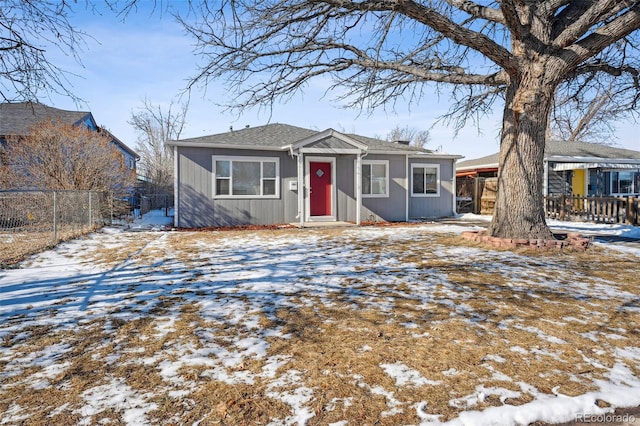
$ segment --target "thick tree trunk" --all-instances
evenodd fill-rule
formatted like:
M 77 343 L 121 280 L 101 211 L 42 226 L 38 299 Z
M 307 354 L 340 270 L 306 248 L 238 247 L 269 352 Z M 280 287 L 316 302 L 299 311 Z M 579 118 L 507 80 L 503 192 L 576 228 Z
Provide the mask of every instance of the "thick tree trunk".
M 545 138 L 550 109 L 552 105 L 555 85 L 545 80 L 543 73 L 528 72 L 517 81 L 512 81 L 507 90 L 499 160 L 498 189 L 493 218 L 488 229 L 489 235 L 506 238 L 553 238 L 545 220 L 543 189 Z

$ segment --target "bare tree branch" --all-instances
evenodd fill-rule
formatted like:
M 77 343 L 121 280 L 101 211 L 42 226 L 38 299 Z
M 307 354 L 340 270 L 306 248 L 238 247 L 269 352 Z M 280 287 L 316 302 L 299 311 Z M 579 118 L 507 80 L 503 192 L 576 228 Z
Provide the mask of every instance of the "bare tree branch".
M 630 34 L 638 29 L 640 25 L 640 1 L 633 1 L 631 6 L 622 14 L 618 16 L 613 20 L 599 27 L 586 37 L 566 48 L 562 54 L 563 59 L 567 61 L 569 71 L 577 66 L 589 58 L 594 56 L 616 42 L 622 40 Z
M 188 108 L 188 103 L 180 104 L 176 113 L 173 101 L 165 109 L 160 105 L 155 105 L 147 99 L 143 99 L 143 104 L 138 111 L 132 113 L 129 124 L 133 126 L 138 134 L 138 152 L 140 156 L 140 174 L 146 177 L 151 187 L 150 190 L 154 193 L 173 193 L 173 151 L 166 147 L 165 143 L 170 140 L 178 140 L 182 133 L 186 120 L 186 115 Z
M 480 5 L 472 1 L 466 0 L 446 0 L 450 5 L 470 14 L 474 17 L 488 20 L 497 23 L 505 24 L 504 16 L 500 10 Z
M 87 35 L 79 31 L 71 25 L 69 18 L 71 9 L 68 3 L 49 0 L 35 2 L 19 0 L 5 0 L 0 9 L 0 51 L 4 52 L 0 57 L 0 98 L 5 101 L 28 100 L 36 100 L 41 92 L 59 93 L 78 99 L 67 89 L 70 85 L 68 79 L 69 74 L 48 60 L 47 53 L 47 45 L 53 45 L 79 61 L 78 54 L 84 46 L 84 39 Z

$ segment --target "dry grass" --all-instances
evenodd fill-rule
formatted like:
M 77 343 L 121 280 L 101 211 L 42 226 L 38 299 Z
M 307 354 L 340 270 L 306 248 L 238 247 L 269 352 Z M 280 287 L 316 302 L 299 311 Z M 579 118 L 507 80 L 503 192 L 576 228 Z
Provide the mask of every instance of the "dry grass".
M 28 229 L 26 230 L 12 231 L 0 230 L 0 268 L 12 267 L 29 256 L 41 252 L 54 246 L 53 229 L 41 231 Z M 93 231 L 97 228 L 88 226 L 82 227 L 70 227 L 62 227 L 58 230 L 56 243 L 67 241 Z
M 126 403 L 112 404 L 92 412 L 86 411 L 87 392 L 110 383 L 121 383 L 121 391 L 152 405 L 145 415 L 152 424 L 265 424 L 294 414 L 291 397 L 302 394 L 303 406 L 311 415 L 309 425 L 349 420 L 349 424 L 419 424 L 416 406 L 425 402 L 424 413 L 439 415 L 441 421 L 453 419 L 466 409 L 480 410 L 493 406 L 526 404 L 541 394 L 580 395 L 597 389 L 595 379 L 605 379 L 614 363 L 623 362 L 640 378 L 640 368 L 635 360 L 619 356 L 621 351 L 639 348 L 640 313 L 637 287 L 640 259 L 596 248 L 583 253 L 517 253 L 473 247 L 457 236 L 427 233 L 416 228 L 411 238 L 400 238 L 392 231 L 364 239 L 353 230 L 216 232 L 212 233 L 135 234 L 115 252 L 111 246 L 96 246 L 83 260 L 115 269 L 134 266 L 138 276 L 120 287 L 131 294 L 109 315 L 84 321 L 81 326 L 28 325 L 39 318 L 11 318 L 11 332 L 4 332 L 0 356 L 0 417 L 25 415 L 27 425 L 70 424 L 90 417 L 90 423 L 123 422 Z M 398 384 L 383 366 L 401 364 L 419 374 L 426 382 Z M 275 264 L 273 275 L 264 279 L 282 285 L 259 291 L 245 275 L 253 270 L 258 277 Z M 31 361 L 53 351 L 52 363 L 66 365 L 34 388 L 48 364 Z M 240 342 L 253 340 L 264 343 L 265 354 L 247 352 Z M 142 300 L 136 293 L 139 285 L 153 285 L 156 296 Z M 306 246 L 305 257 L 283 260 L 299 251 Z M 167 275 L 161 284 L 154 272 Z

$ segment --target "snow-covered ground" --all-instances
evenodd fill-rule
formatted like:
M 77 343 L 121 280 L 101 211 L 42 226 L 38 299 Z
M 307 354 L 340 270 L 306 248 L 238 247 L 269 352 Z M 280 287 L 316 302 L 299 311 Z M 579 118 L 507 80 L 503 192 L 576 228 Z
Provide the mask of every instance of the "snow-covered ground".
M 335 425 L 360 424 L 375 415 L 387 423 L 438 425 L 516 425 L 539 421 L 560 422 L 640 404 L 639 292 L 627 277 L 640 275 L 640 244 L 612 257 L 621 261 L 637 255 L 638 269 L 621 275 L 624 282 L 580 270 L 570 271 L 571 258 L 536 257 L 448 244 L 438 239 L 474 227 L 463 225 L 421 225 L 320 230 L 295 230 L 204 233 L 161 231 L 172 220 L 154 212 L 128 227 L 113 227 L 67 243 L 25 261 L 20 268 L 0 271 L 0 424 L 69 419 L 78 424 L 110 423 L 143 424 L 207 423 L 215 416 L 228 418 L 250 400 L 270 424 L 304 424 L 314 417 Z M 626 226 L 552 222 L 556 229 L 640 238 L 638 229 Z M 313 364 L 338 349 L 354 357 L 343 364 Z M 366 399 L 382 401 L 384 410 L 371 414 Z M 320 342 L 336 328 L 345 341 Z M 231 402 L 217 394 L 227 387 L 238 394 Z M 476 273 L 491 280 L 477 287 L 470 278 Z M 439 403 L 455 414 L 448 417 L 431 409 Z M 531 377 L 523 370 L 549 365 Z M 539 318 L 540 309 L 547 310 L 558 317 Z M 341 383 L 354 394 L 339 393 L 337 383 Z M 202 407 L 201 397 L 207 395 L 209 406 Z
M 167 216 L 164 209 L 150 211 L 141 217 L 136 219 L 132 224 L 128 225 L 128 228 L 132 230 L 160 230 L 167 226 L 171 225 L 173 222 L 173 209 L 169 209 Z
M 636 239 L 640 240 L 640 226 L 634 226 L 623 224 L 613 224 L 597 223 L 561 221 L 553 219 L 548 219 L 547 223 L 553 230 L 567 232 L 573 232 L 580 233 L 586 236 L 614 236 L 632 239 Z M 491 220 L 491 216 L 470 214 L 462 214 L 457 217 L 462 222 L 484 222 L 488 224 Z M 614 245 L 612 248 L 619 248 Z M 607 247 L 612 247 L 608 243 Z

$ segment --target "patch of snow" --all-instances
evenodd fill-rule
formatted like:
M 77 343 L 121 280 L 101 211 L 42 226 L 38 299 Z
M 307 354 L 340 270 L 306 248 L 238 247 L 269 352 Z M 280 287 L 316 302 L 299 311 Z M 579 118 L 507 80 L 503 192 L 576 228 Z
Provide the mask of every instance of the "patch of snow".
M 336 407 L 340 404 L 344 406 L 343 407 L 347 408 L 353 405 L 353 399 L 352 397 L 340 398 L 334 397 L 329 401 L 325 407 L 326 412 L 327 411 L 334 411 L 338 408 Z
M 434 422 L 439 423 L 440 415 L 429 414 L 424 411 L 427 405 L 427 402 L 424 401 L 414 404 L 414 408 L 416 409 L 416 415 L 424 422 L 421 424 Z
M 19 405 L 15 403 L 11 403 L 11 404 L 5 412 L 0 420 L 0 424 L 20 424 L 31 417 L 31 414 L 24 413 L 24 409 Z
M 484 402 L 488 396 L 494 395 L 499 397 L 500 401 L 504 404 L 507 398 L 517 398 L 521 396 L 521 392 L 513 391 L 508 389 L 495 387 L 486 387 L 483 385 L 478 385 L 473 393 L 469 395 L 453 399 L 449 401 L 449 405 L 456 408 L 469 409 L 480 403 Z
M 30 386 L 34 389 L 38 390 L 43 389 L 50 387 L 49 381 L 55 378 L 64 372 L 72 363 L 68 362 L 50 364 L 46 366 L 39 372 L 32 374 L 27 381 L 31 381 Z
M 443 371 L 442 370 L 442 374 L 449 377 L 459 375 L 460 373 L 458 370 L 454 368 L 450 368 L 450 369 Z
M 304 405 L 312 400 L 313 394 L 313 390 L 307 387 L 301 385 L 302 381 L 301 372 L 294 370 L 288 370 L 275 380 L 268 384 L 265 396 L 279 400 L 290 406 L 294 414 L 283 419 L 272 421 L 268 424 L 273 426 L 281 424 L 288 425 L 304 425 L 307 421 L 315 416 L 314 410 Z M 293 386 L 298 386 L 293 389 L 279 390 L 277 388 L 290 388 Z
M 499 355 L 496 355 L 491 354 L 484 356 L 483 360 L 488 360 L 500 363 L 502 363 L 506 362 L 506 359 Z
M 157 409 L 157 404 L 147 402 L 143 396 L 134 391 L 131 387 L 124 383 L 124 379 L 117 378 L 106 384 L 97 386 L 87 390 L 82 393 L 85 404 L 82 408 L 73 412 L 79 414 L 84 418 L 77 424 L 84 425 L 89 425 L 94 423 L 92 419 L 93 416 L 105 410 L 113 410 L 117 412 L 121 412 L 124 423 L 131 426 L 149 423 L 146 414 L 151 411 Z
M 388 375 L 395 380 L 397 386 L 409 386 L 418 387 L 428 385 L 436 386 L 442 382 L 429 380 L 422 376 L 418 371 L 411 368 L 400 362 L 397 362 L 393 364 L 380 364 L 380 366 L 385 372 Z
M 530 352 L 525 349 L 517 345 L 512 347 L 509 349 L 513 352 L 524 354 L 528 354 Z
M 149 230 L 158 231 L 163 229 L 173 223 L 173 217 L 174 213 L 173 209 L 169 209 L 167 216 L 164 209 L 159 209 L 157 210 L 153 210 L 146 213 L 139 218 L 136 218 L 133 223 L 129 225 L 131 230 Z

